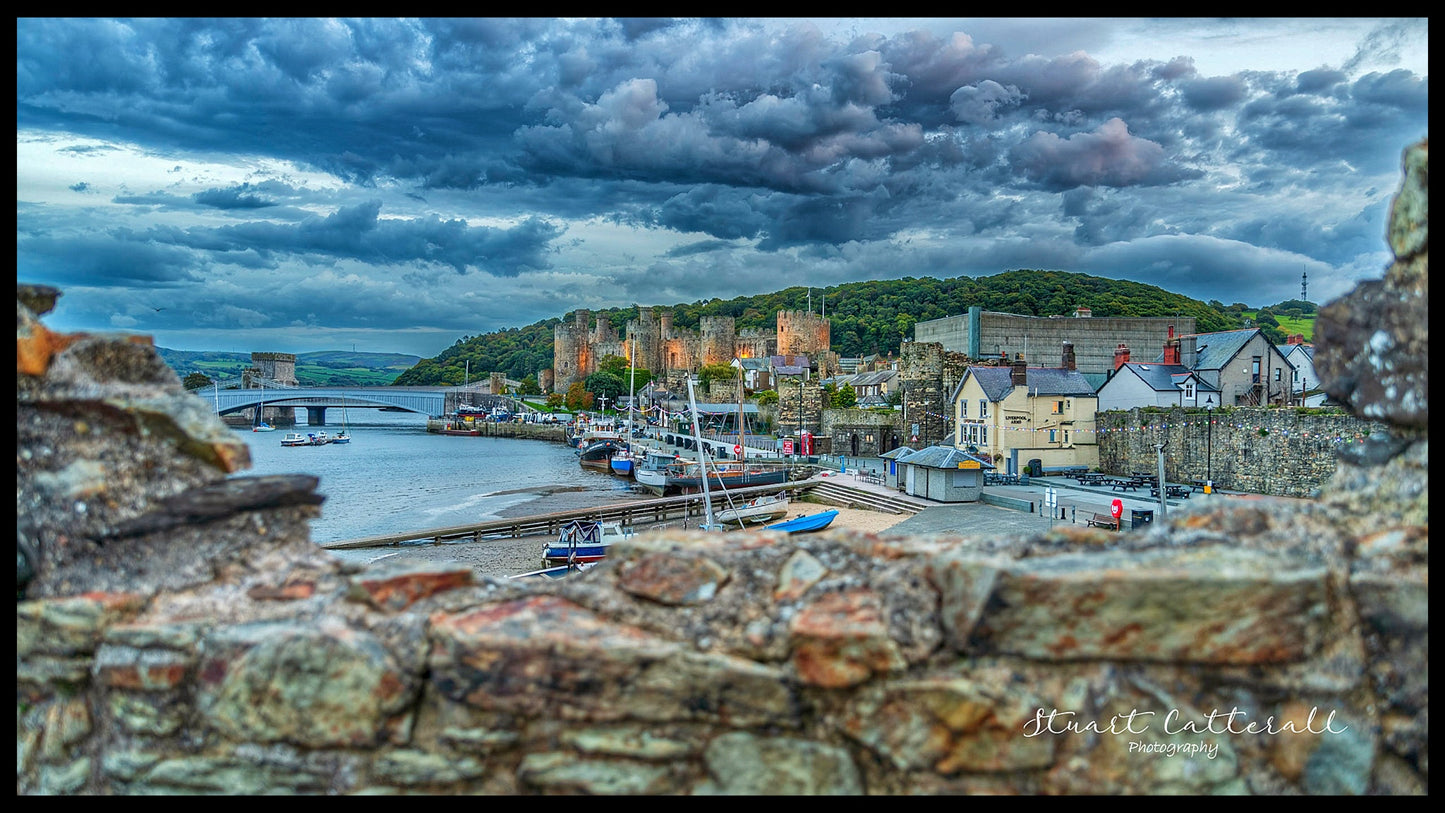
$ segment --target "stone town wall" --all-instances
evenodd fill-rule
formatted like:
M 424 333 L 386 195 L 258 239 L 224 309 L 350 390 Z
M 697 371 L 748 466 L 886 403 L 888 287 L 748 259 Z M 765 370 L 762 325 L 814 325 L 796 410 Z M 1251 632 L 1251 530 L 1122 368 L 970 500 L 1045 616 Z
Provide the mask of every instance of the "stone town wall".
M 826 409 L 823 414 L 821 435 L 829 439 L 831 453 L 859 457 L 870 458 L 904 444 L 900 439 L 903 433 L 902 414 L 897 411 L 881 412 L 865 409 Z
M 342 562 L 309 541 L 307 526 L 323 498 L 310 476 L 230 477 L 248 467 L 247 450 L 141 341 L 49 332 L 40 321 L 58 292 L 17 286 L 17 793 L 22 795 L 235 794 L 1163 794 L 1428 794 L 1428 407 L 1423 338 L 1427 333 L 1426 145 L 1407 152 L 1407 182 L 1393 210 L 1389 241 L 1398 261 L 1385 276 L 1321 310 L 1318 357 L 1334 398 L 1388 428 L 1348 448 L 1319 500 L 1204 498 L 1143 529 L 1121 533 L 1069 525 L 1023 537 L 869 535 L 839 530 L 793 537 L 762 531 L 738 537 L 681 531 L 636 535 L 593 571 L 543 585 L 481 577 L 466 567 L 389 557 L 366 567 Z
M 1177 408 L 1163 409 L 1138 409 L 1102 412 L 1098 414 L 1100 469 L 1118 475 L 1134 471 L 1156 471 L 1158 463 L 1156 444 L 1163 443 L 1166 479 L 1178 482 L 1212 479 L 1219 488 L 1276 496 L 1309 497 L 1327 484 L 1336 472 L 1339 447 L 1364 442 L 1372 432 L 1384 431 L 1385 427 L 1338 410 L 1251 407 L 1215 409 L 1212 415 L 1203 409 Z

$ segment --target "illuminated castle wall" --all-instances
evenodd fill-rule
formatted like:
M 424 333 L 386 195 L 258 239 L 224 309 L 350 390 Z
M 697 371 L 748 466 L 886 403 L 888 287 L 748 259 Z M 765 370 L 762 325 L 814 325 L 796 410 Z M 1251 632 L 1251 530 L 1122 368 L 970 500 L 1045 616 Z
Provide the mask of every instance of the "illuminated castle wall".
M 754 358 L 778 354 L 805 355 L 820 362 L 820 370 L 836 369 L 836 355 L 829 352 L 830 332 L 826 318 L 801 311 L 779 311 L 776 332 L 754 329 L 737 330 L 734 317 L 720 316 L 701 317 L 698 331 L 674 327 L 671 311 L 656 311 L 650 306 L 638 306 L 638 317 L 626 323 L 626 339 L 620 339 L 606 316 L 599 314 L 595 325 L 589 309 L 577 309 L 571 322 L 563 322 L 554 327 L 554 356 L 552 372 L 552 391 L 561 392 L 596 371 L 601 358 L 611 355 L 627 358 L 630 350 L 635 349 L 637 366 L 652 372 L 656 378 L 666 378 L 669 371 L 693 371 L 704 365 L 729 363 L 735 358 Z

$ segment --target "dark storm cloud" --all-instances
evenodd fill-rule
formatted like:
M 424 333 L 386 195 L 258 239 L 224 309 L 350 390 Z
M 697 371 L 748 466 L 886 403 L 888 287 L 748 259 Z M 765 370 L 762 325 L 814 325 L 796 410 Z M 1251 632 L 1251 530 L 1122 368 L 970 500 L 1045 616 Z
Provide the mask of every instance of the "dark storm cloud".
M 1040 131 L 1013 149 L 1010 160 L 1027 177 L 1050 189 L 1060 190 L 1097 185 L 1116 187 L 1165 184 L 1191 177 L 1197 177 L 1198 173 L 1171 166 L 1163 149 L 1159 144 L 1131 135 L 1122 119 L 1111 119 L 1089 133 L 1078 133 L 1064 138 Z

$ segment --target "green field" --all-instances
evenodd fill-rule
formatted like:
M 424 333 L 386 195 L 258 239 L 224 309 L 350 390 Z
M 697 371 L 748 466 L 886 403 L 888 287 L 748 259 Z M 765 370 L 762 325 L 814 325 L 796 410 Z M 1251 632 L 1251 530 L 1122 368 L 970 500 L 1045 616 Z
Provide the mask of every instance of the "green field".
M 1313 327 L 1316 317 L 1312 316 L 1300 318 L 1294 318 L 1275 315 L 1279 323 L 1279 328 L 1285 335 L 1301 334 L 1306 342 L 1312 342 Z M 1242 313 L 1242 316 L 1251 320 L 1255 318 L 1257 311 L 1247 311 Z

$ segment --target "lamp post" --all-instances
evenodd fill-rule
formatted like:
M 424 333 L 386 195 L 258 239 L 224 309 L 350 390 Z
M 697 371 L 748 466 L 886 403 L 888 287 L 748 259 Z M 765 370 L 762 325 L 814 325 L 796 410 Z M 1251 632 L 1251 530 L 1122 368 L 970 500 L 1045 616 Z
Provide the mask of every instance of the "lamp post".
M 802 457 L 803 413 L 804 406 L 803 391 L 803 377 L 801 373 L 798 379 L 799 389 L 799 407 L 798 422 L 799 428 L 796 447 L 800 462 Z
M 1214 406 L 1212 395 L 1207 397 L 1206 402 L 1206 409 L 1208 417 L 1207 462 L 1207 467 L 1206 480 L 1204 492 L 1208 494 L 1212 493 L 1212 426 L 1213 424 L 1212 413 Z

